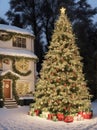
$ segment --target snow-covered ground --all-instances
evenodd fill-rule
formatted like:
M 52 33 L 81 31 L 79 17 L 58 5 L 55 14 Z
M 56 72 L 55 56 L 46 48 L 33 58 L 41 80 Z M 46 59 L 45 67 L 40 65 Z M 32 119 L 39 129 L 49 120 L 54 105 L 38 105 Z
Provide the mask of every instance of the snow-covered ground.
M 52 130 L 97 130 L 97 100 L 92 103 L 93 113 L 94 115 L 92 119 L 88 120 L 85 119 L 84 121 L 75 121 L 72 123 L 66 123 L 62 121 L 58 121 L 56 122 L 49 120 L 47 120 L 43 118 L 33 116 L 33 117 L 27 114 L 29 110 L 29 106 L 20 106 L 22 107 L 12 109 L 0 108 L 0 130 L 49 130 L 47 129 Z

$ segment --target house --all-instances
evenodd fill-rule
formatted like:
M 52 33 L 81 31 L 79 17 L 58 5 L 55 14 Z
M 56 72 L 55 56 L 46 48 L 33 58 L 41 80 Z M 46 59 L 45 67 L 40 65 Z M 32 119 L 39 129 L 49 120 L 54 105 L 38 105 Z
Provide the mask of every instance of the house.
M 36 65 L 37 57 L 34 53 L 34 36 L 30 31 L 17 27 L 8 25 L 0 24 L 0 100 L 6 101 L 4 100 L 9 99 L 15 99 L 18 103 L 18 100 L 26 96 L 26 97 L 30 95 L 33 93 L 35 85 L 36 69 Z

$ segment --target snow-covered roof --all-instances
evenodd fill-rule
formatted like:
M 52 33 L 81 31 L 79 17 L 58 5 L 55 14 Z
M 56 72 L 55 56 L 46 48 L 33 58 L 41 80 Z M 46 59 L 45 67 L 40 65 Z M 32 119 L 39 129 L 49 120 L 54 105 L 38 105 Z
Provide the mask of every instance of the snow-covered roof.
M 6 71 L 2 71 L 0 75 L 2 75 L 2 76 L 10 72 L 11 73 L 14 75 L 18 76 L 19 77 L 21 76 L 16 73 L 10 70 L 4 70 Z
M 14 49 L 0 48 L 0 54 L 4 55 L 15 56 L 21 56 L 31 58 L 37 59 L 37 56 L 32 52 L 27 50 L 23 50 L 19 49 L 19 50 Z
M 7 31 L 8 32 L 19 33 L 32 36 L 34 37 L 34 33 L 33 35 L 32 32 L 29 30 L 21 28 L 14 26 L 10 25 L 0 24 L 0 30 Z

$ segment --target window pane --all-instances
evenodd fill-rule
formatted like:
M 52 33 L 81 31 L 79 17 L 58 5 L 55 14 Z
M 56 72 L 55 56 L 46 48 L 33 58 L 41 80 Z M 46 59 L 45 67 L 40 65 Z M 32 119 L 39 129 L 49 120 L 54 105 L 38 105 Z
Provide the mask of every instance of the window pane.
M 13 40 L 13 46 L 15 47 L 26 48 L 26 38 L 15 37 Z

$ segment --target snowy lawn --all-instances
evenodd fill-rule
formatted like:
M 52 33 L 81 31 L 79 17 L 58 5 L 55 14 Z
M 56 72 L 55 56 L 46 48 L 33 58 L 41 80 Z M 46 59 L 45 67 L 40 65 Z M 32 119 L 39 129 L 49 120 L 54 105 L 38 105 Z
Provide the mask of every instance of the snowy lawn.
M 35 117 L 34 115 L 34 117 L 27 115 L 27 114 L 29 110 L 29 106 L 20 106 L 22 107 L 12 109 L 0 108 L 0 130 L 97 130 L 97 100 L 92 103 L 93 113 L 94 114 L 93 118 L 89 120 L 79 121 L 75 121 L 72 123 L 66 123 L 62 121 L 58 121 L 56 122 L 49 120 L 43 119 L 45 118 Z

